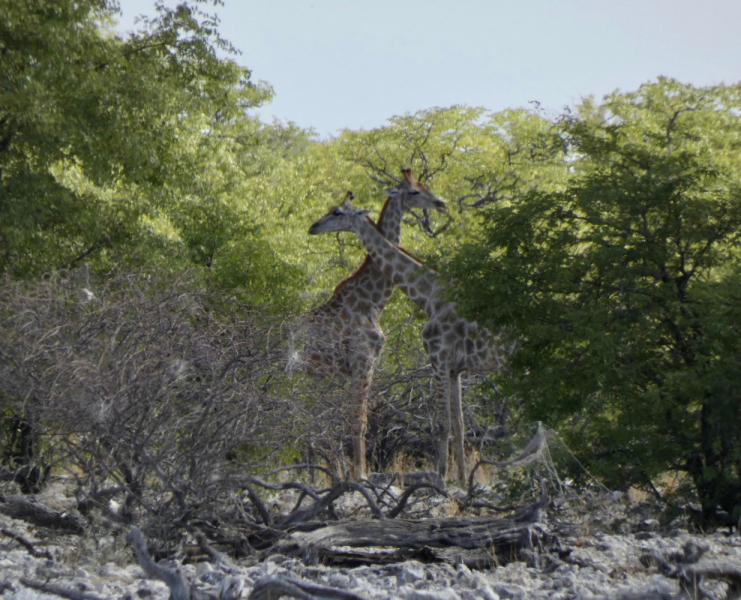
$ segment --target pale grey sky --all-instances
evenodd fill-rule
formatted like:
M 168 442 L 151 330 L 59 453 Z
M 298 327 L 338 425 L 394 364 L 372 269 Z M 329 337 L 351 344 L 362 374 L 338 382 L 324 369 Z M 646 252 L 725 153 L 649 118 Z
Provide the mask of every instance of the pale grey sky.
M 259 112 L 265 121 L 273 116 L 315 129 L 323 136 L 335 134 L 340 128 L 369 129 L 383 124 L 389 117 L 436 106 L 463 104 L 496 110 L 524 107 L 534 99 L 553 113 L 589 94 L 599 97 L 614 90 L 630 91 L 662 74 L 697 86 L 741 82 L 741 0 L 225 0 L 225 7 L 201 6 L 219 15 L 221 34 L 243 52 L 236 60 L 253 71 L 253 78 L 269 82 L 277 92 L 274 101 Z M 120 0 L 123 14 L 119 28 L 131 30 L 136 14 L 154 14 L 154 0 Z

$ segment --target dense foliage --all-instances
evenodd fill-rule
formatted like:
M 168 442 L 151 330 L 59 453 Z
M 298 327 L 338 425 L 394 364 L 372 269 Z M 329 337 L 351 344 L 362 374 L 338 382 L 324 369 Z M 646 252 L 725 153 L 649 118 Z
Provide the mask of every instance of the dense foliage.
M 29 444 L 39 447 L 43 423 L 33 406 L 48 406 L 54 385 L 29 369 L 48 333 L 90 320 L 52 320 L 26 343 L 12 328 L 32 326 L 16 315 L 19 282 L 68 281 L 89 290 L 107 289 L 105 281 L 130 282 L 153 305 L 181 306 L 160 292 L 165 282 L 177 281 L 182 294 L 214 294 L 219 300 L 200 305 L 176 330 L 197 332 L 199 356 L 210 356 L 229 330 L 236 307 L 258 311 L 254 327 L 275 332 L 273 319 L 319 304 L 360 262 L 364 253 L 355 236 L 307 236 L 307 226 L 351 188 L 362 207 L 377 211 L 402 166 L 409 167 L 450 205 L 449 215 L 410 214 L 404 227 L 403 245 L 444 270 L 462 313 L 490 327 L 513 327 L 521 337 L 509 371 L 477 395 L 468 394 L 470 431 L 480 433 L 490 422 L 541 421 L 560 432 L 589 468 L 612 487 L 640 486 L 650 490 L 666 471 L 685 472 L 709 519 L 718 505 L 732 514 L 741 496 L 741 364 L 739 251 L 741 224 L 741 87 L 696 88 L 663 78 L 632 93 L 614 93 L 599 103 L 590 99 L 556 119 L 537 109 L 494 112 L 462 106 L 432 109 L 390 118 L 386 126 L 323 140 L 290 124 L 262 124 L 249 110 L 272 98 L 270 86 L 253 82 L 228 43 L 218 36 L 217 23 L 194 4 L 158 8 L 158 15 L 124 40 L 112 33 L 116 4 L 110 0 L 0 1 L 0 273 L 5 274 L 1 329 L 6 332 L 2 367 L 7 376 L 0 391 L 8 464 L 30 466 Z M 371 423 L 377 465 L 390 465 L 394 452 L 425 452 L 402 444 L 404 427 L 419 441 L 429 428 L 426 360 L 419 343 L 420 318 L 398 292 L 382 317 L 389 344 L 377 377 Z M 229 414 L 261 422 L 244 425 L 247 455 L 272 444 L 267 432 L 280 430 L 301 449 L 282 446 L 285 461 L 316 440 L 330 441 L 338 430 L 329 418 L 304 438 L 287 425 L 284 400 L 299 392 L 277 366 L 273 345 L 270 372 L 253 390 L 235 385 L 252 409 Z M 204 401 L 196 392 L 225 385 L 200 359 L 192 398 L 175 385 L 120 381 L 144 398 L 162 393 L 175 404 Z M 291 413 L 308 433 L 308 416 L 314 408 L 329 416 L 333 407 L 309 392 L 306 412 Z M 43 363 L 44 378 L 68 369 L 79 330 L 59 364 Z M 67 397 L 92 402 L 84 384 L 65 374 Z M 144 321 L 121 283 L 117 303 Z M 191 421 L 153 405 L 150 411 L 190 428 Z M 141 343 L 111 354 L 110 372 Z M 65 307 L 76 295 L 62 284 L 47 284 L 42 295 L 64 287 Z M 165 368 L 153 358 L 146 364 L 153 377 Z M 22 369 L 12 354 L 28 350 L 30 357 Z M 173 341 L 170 360 L 196 361 L 180 357 Z M 100 339 L 85 339 L 90 348 L 101 348 Z M 117 337 L 101 324 L 99 336 Z M 177 344 L 189 349 L 186 333 Z
M 741 338 L 739 334 L 741 223 L 741 125 L 737 116 L 741 103 L 741 87 L 697 88 L 662 79 L 631 94 L 612 94 L 600 106 L 588 101 L 560 123 L 572 160 L 572 178 L 562 191 L 529 193 L 486 210 L 484 231 L 478 243 L 466 245 L 450 267 L 462 282 L 455 292 L 464 310 L 492 324 L 515 326 L 524 337 L 510 376 L 502 382 L 508 393 L 522 396 L 527 414 L 568 433 L 568 439 L 611 486 L 650 485 L 662 472 L 678 470 L 688 473 L 703 502 L 706 517 L 713 515 L 717 504 L 727 511 L 738 511 L 741 494 L 741 397 L 737 383 L 741 378 Z
M 0 90 L 0 210 L 4 217 L 0 234 L 0 272 L 18 276 L 35 276 L 54 268 L 69 268 L 88 263 L 104 269 L 120 263 L 133 264 L 163 256 L 166 260 L 211 267 L 229 284 L 247 284 L 267 302 L 264 283 L 275 283 L 285 272 L 249 212 L 239 203 L 245 180 L 269 163 L 276 132 L 268 132 L 244 111 L 271 98 L 270 88 L 251 83 L 249 70 L 217 55 L 231 47 L 217 36 L 214 23 L 193 7 L 159 8 L 159 17 L 123 42 L 104 26 L 115 14 L 115 4 L 106 0 L 8 2 L 3 0 L 0 24 L 0 78 L 3 84 Z

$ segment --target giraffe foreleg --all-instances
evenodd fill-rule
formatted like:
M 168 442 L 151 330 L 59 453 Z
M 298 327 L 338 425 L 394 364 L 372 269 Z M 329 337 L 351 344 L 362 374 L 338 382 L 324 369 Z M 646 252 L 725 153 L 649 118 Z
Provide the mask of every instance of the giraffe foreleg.
M 353 374 L 354 409 L 351 415 L 351 428 L 353 469 L 352 478 L 357 480 L 366 478 L 366 440 L 368 421 L 368 402 L 374 369 L 373 361 L 363 361 L 354 367 Z
M 439 366 L 433 365 L 433 371 L 436 391 L 435 396 L 435 402 L 437 411 L 436 426 L 436 431 L 438 439 L 438 460 L 437 469 L 441 477 L 445 478 L 447 474 L 449 441 L 451 430 L 450 387 L 450 374 L 448 370 Z
M 450 380 L 450 408 L 452 424 L 453 438 L 453 453 L 457 468 L 459 480 L 464 480 L 466 476 L 466 467 L 464 443 L 464 425 L 462 405 L 461 380 L 461 375 L 459 373 L 452 376 Z

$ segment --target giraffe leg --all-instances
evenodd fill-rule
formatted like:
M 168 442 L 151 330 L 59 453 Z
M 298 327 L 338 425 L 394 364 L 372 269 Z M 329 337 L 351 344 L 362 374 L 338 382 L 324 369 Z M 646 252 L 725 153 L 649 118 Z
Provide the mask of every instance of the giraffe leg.
M 464 445 L 464 426 L 462 406 L 461 385 L 460 372 L 451 378 L 450 385 L 450 407 L 452 423 L 453 439 L 453 449 L 454 457 L 457 468 L 459 480 L 464 480 L 466 476 L 466 469 Z
M 366 439 L 368 418 L 367 413 L 368 398 L 374 370 L 372 362 L 364 362 L 355 367 L 353 374 L 353 391 L 357 394 L 356 398 L 355 409 L 351 415 L 352 457 L 353 464 L 352 473 L 352 479 L 357 480 L 366 478 Z
M 444 479 L 447 475 L 449 439 L 451 431 L 450 388 L 450 375 L 446 368 L 436 368 L 433 364 L 433 369 L 436 386 L 436 398 L 437 418 L 436 431 L 438 438 L 438 472 Z

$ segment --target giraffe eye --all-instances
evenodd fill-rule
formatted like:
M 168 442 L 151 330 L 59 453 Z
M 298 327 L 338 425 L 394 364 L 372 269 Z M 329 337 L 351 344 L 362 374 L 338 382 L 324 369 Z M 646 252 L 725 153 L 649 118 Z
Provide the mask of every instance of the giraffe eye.
M 420 192 L 417 190 L 413 189 L 409 191 L 410 196 L 411 195 L 418 195 Z
M 343 214 L 341 210 L 338 208 L 333 211 L 333 215 L 336 216 L 340 216 Z

